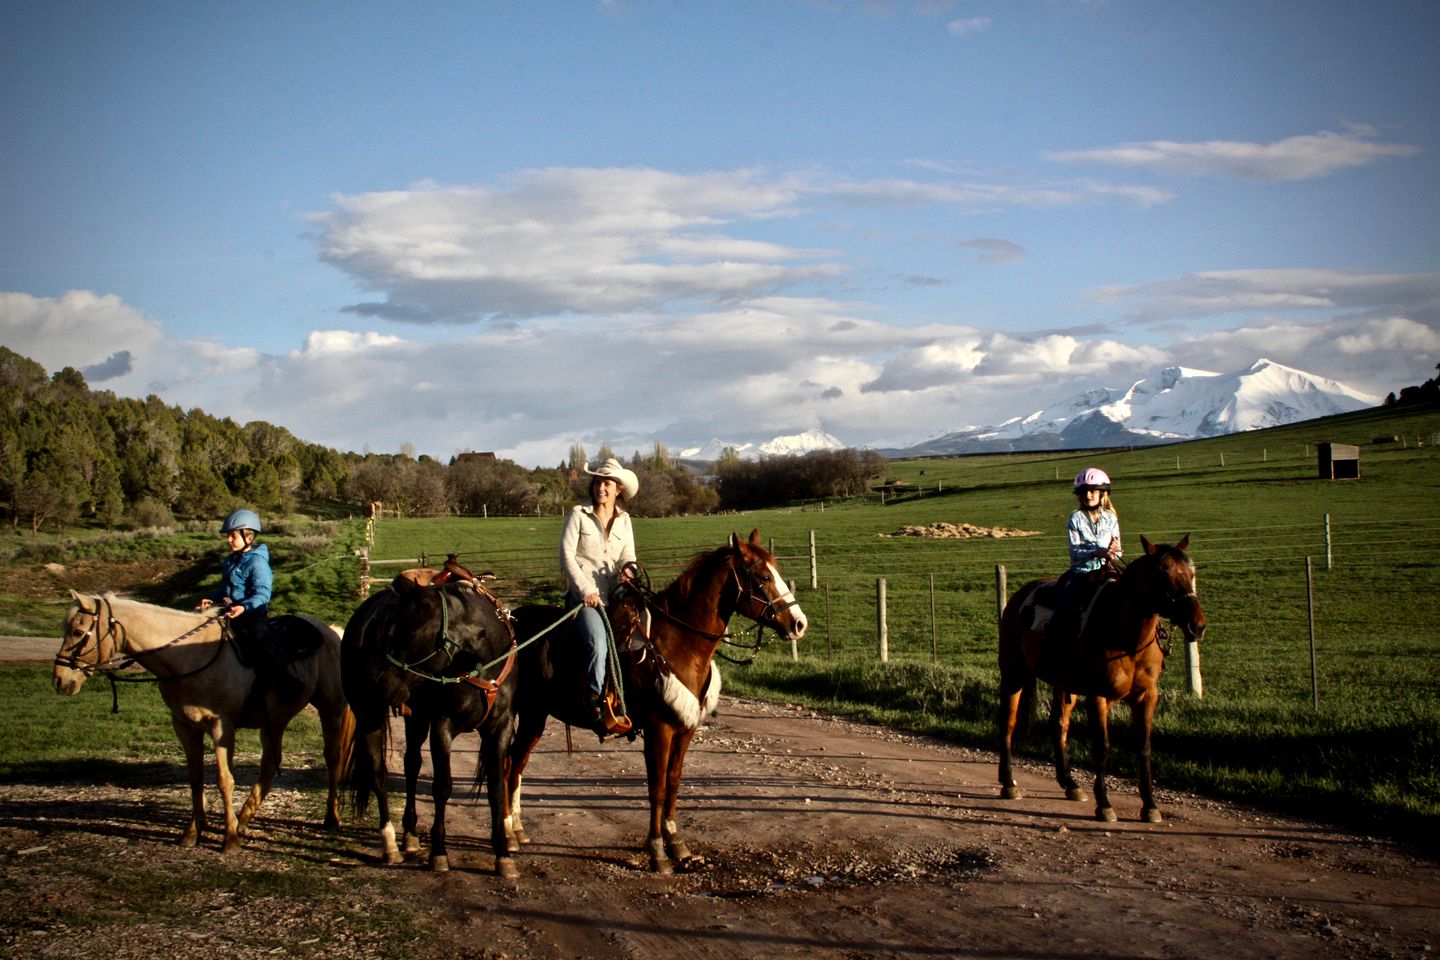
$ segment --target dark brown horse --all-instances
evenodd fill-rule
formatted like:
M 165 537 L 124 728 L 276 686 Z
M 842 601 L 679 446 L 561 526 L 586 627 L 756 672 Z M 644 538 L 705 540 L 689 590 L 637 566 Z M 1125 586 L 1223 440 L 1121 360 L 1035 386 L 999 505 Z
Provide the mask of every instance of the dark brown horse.
M 733 534 L 726 546 L 697 555 L 671 585 L 655 596 L 632 593 L 611 604 L 611 619 L 621 644 L 625 702 L 636 733 L 643 733 L 650 811 L 646 848 L 652 871 L 668 873 L 692 856 L 679 834 L 675 817 L 685 755 L 703 716 L 714 711 L 722 687 L 719 672 L 712 661 L 720 645 L 728 640 L 727 625 L 735 612 L 785 637 L 798 640 L 806 630 L 806 619 L 770 553 L 760 545 L 757 529 L 746 543 Z M 522 774 L 550 716 L 569 724 L 582 726 L 583 688 L 569 622 L 549 631 L 566 613 L 557 607 L 528 606 L 516 609 L 517 634 L 521 642 L 519 720 L 508 779 L 511 832 L 518 843 L 529 842 L 520 819 Z M 624 643 L 642 608 L 649 611 L 648 637 Z M 527 647 L 526 640 L 540 637 Z
M 1207 624 L 1196 593 L 1196 570 L 1186 551 L 1188 535 L 1173 545 L 1153 544 L 1142 536 L 1143 554 L 1131 562 L 1117 578 L 1101 587 L 1083 620 L 1079 637 L 1057 648 L 1032 626 L 1037 591 L 1054 582 L 1053 578 L 1033 581 L 1020 588 L 1004 607 L 1000 631 L 1000 778 L 1002 797 L 1013 800 L 1021 795 L 1012 774 L 1012 752 L 1033 711 L 1037 677 L 1052 687 L 1051 727 L 1057 780 L 1071 800 L 1085 799 L 1071 772 L 1068 757 L 1068 727 L 1074 704 L 1080 696 L 1089 698 L 1096 779 L 1094 788 L 1097 820 L 1115 821 L 1105 783 L 1109 745 L 1109 714 L 1115 702 L 1128 703 L 1138 754 L 1138 775 L 1143 821 L 1160 822 L 1162 818 L 1152 796 L 1151 731 L 1158 700 L 1158 684 L 1168 650 L 1161 620 L 1177 624 L 1188 641 L 1200 640 Z
M 414 854 L 420 850 L 416 799 L 422 748 L 428 738 L 432 758 L 434 807 L 429 860 L 432 870 L 449 870 L 445 825 L 447 804 L 452 792 L 451 747 L 456 734 L 478 730 L 481 743 L 479 769 L 485 776 L 491 815 L 491 837 L 496 873 L 510 879 L 518 875 L 507 841 L 503 766 L 513 731 L 515 639 L 505 609 L 476 579 L 448 579 L 436 586 L 420 585 L 414 576 L 399 576 L 390 588 L 367 599 L 350 618 L 341 652 L 343 685 L 356 717 L 355 751 L 346 768 L 355 812 L 364 812 L 373 793 L 379 808 L 383 861 L 397 864 L 401 858 L 388 803 L 387 766 L 390 715 L 394 709 L 404 713 L 406 801 L 402 820 L 404 852 Z

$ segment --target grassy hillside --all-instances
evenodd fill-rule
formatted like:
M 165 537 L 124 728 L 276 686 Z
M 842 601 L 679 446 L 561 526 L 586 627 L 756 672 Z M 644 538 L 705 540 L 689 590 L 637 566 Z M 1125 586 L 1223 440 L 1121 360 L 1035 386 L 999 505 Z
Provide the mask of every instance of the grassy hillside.
M 1188 532 L 1210 628 L 1200 650 L 1204 697 L 1186 693 L 1181 651 L 1171 657 L 1155 739 L 1156 775 L 1161 787 L 1188 788 L 1289 807 L 1440 847 L 1440 540 L 1440 409 L 1380 409 L 1261 432 L 1155 448 L 1080 454 L 987 456 L 892 463 L 895 494 L 720 516 L 636 520 L 638 546 L 657 587 L 669 582 L 688 555 L 758 526 L 796 586 L 812 627 L 795 660 L 776 643 L 752 666 L 725 668 L 727 689 L 797 702 L 986 747 L 994 745 L 997 564 L 1004 566 L 1011 587 L 1065 567 L 1064 522 L 1071 508 L 1070 478 L 1085 465 L 1100 465 L 1112 475 L 1127 551 L 1139 551 L 1139 536 L 1171 542 Z M 406 563 L 373 568 L 381 582 L 403 564 L 456 551 L 470 569 L 495 571 L 497 592 L 510 602 L 557 595 L 559 516 L 516 519 L 381 520 L 369 556 Z M 40 564 L 51 559 L 68 564 L 66 576 L 100 578 L 131 554 L 163 553 L 165 538 L 108 546 L 80 538 L 47 544 L 16 535 L 0 538 L 0 633 L 33 623 L 57 624 L 65 593 Z M 362 523 L 329 523 L 321 534 L 298 522 L 267 537 L 277 558 L 277 609 L 314 611 L 341 623 L 355 606 Z M 220 544 L 203 531 L 171 535 L 190 552 L 182 570 L 149 582 L 147 600 L 186 602 L 218 568 Z M 943 521 L 1037 532 L 1015 538 L 947 540 L 884 536 L 904 527 Z M 1317 480 L 1317 444 L 1351 443 L 1361 448 L 1358 480 Z M 886 579 L 889 663 L 876 658 L 876 580 Z M 818 551 L 817 587 L 809 584 L 808 540 L 813 531 Z M 1317 670 L 1312 676 L 1309 596 L 1313 596 Z M 1047 757 L 1044 738 L 1036 735 L 1030 753 Z M 1084 761 L 1083 732 L 1076 732 L 1077 756 Z

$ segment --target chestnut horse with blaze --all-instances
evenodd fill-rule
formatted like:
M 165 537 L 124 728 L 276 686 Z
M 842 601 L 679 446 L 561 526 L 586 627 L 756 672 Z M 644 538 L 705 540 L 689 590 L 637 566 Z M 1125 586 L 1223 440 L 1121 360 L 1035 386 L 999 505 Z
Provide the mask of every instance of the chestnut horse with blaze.
M 675 817 L 685 755 L 704 715 L 715 710 L 722 682 L 713 660 L 720 645 L 729 641 L 727 626 L 734 613 L 796 641 L 806 633 L 806 619 L 770 552 L 760 545 L 757 529 L 746 542 L 733 535 L 725 546 L 697 555 L 671 585 L 656 595 L 630 590 L 612 603 L 610 613 L 620 648 L 626 706 L 637 732 L 643 733 L 650 811 L 646 848 L 651 870 L 666 874 L 692 857 L 678 830 Z M 583 683 L 574 660 L 575 641 L 568 629 L 553 629 L 566 613 L 557 607 L 525 606 L 515 609 L 517 637 L 521 645 L 517 728 L 508 776 L 510 831 L 516 843 L 529 842 L 521 822 L 521 776 L 550 716 L 570 725 L 586 726 L 581 714 Z M 642 620 L 642 609 L 649 613 L 648 637 L 629 628 Z
M 1012 799 L 1021 795 L 1012 773 L 1012 752 L 1033 712 L 1037 677 L 1052 687 L 1051 728 L 1057 781 L 1072 801 L 1085 799 L 1069 768 L 1068 731 L 1071 713 L 1078 697 L 1089 697 L 1095 775 L 1095 818 L 1108 822 L 1116 820 L 1105 785 L 1109 744 L 1109 714 L 1115 702 L 1129 705 L 1138 756 L 1138 777 L 1143 821 L 1160 822 L 1162 818 L 1153 798 L 1151 763 L 1151 731 L 1168 644 L 1161 620 L 1169 620 L 1180 628 L 1188 642 L 1201 640 L 1207 622 L 1196 593 L 1196 570 L 1187 553 L 1188 535 L 1174 545 L 1154 544 L 1142 536 L 1143 551 L 1118 577 L 1102 586 L 1081 623 L 1079 638 L 1053 645 L 1031 624 L 1038 591 L 1054 582 L 1054 578 L 1035 580 L 1020 588 L 1004 607 L 1000 630 L 1000 740 L 999 779 L 1003 798 Z

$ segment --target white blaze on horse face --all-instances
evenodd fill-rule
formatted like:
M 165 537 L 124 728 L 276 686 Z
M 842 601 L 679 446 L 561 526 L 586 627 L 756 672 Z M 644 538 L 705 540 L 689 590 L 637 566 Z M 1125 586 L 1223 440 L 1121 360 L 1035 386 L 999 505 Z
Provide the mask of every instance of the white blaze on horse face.
M 795 625 L 795 639 L 801 639 L 805 632 L 807 623 L 800 606 L 789 585 L 773 562 L 768 565 L 769 573 L 776 588 L 778 596 L 776 607 L 777 614 L 787 609 L 794 619 Z

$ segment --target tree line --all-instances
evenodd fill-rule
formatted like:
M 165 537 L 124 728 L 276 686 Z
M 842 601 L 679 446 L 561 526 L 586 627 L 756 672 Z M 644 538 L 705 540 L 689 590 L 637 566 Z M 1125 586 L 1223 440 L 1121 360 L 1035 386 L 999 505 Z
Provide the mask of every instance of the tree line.
M 306 509 L 325 513 L 364 512 L 374 501 L 398 515 L 556 515 L 586 496 L 589 479 L 582 466 L 613 456 L 637 472 L 642 491 L 630 507 L 637 516 L 692 514 L 859 493 L 885 469 L 880 454 L 843 450 L 743 462 L 729 452 L 707 476 L 680 464 L 661 443 L 626 460 L 604 444 L 591 459 L 579 443 L 556 468 L 528 468 L 486 453 L 461 454 L 444 463 L 406 447 L 394 454 L 342 452 L 295 438 L 287 429 L 257 420 L 245 424 L 168 404 L 152 394 L 141 400 L 89 388 L 80 372 L 68 366 L 51 376 L 40 364 L 0 345 L 0 510 L 13 526 L 63 528 L 80 523 L 139 528 L 170 525 L 177 519 L 217 517 L 240 505 L 275 515 Z

